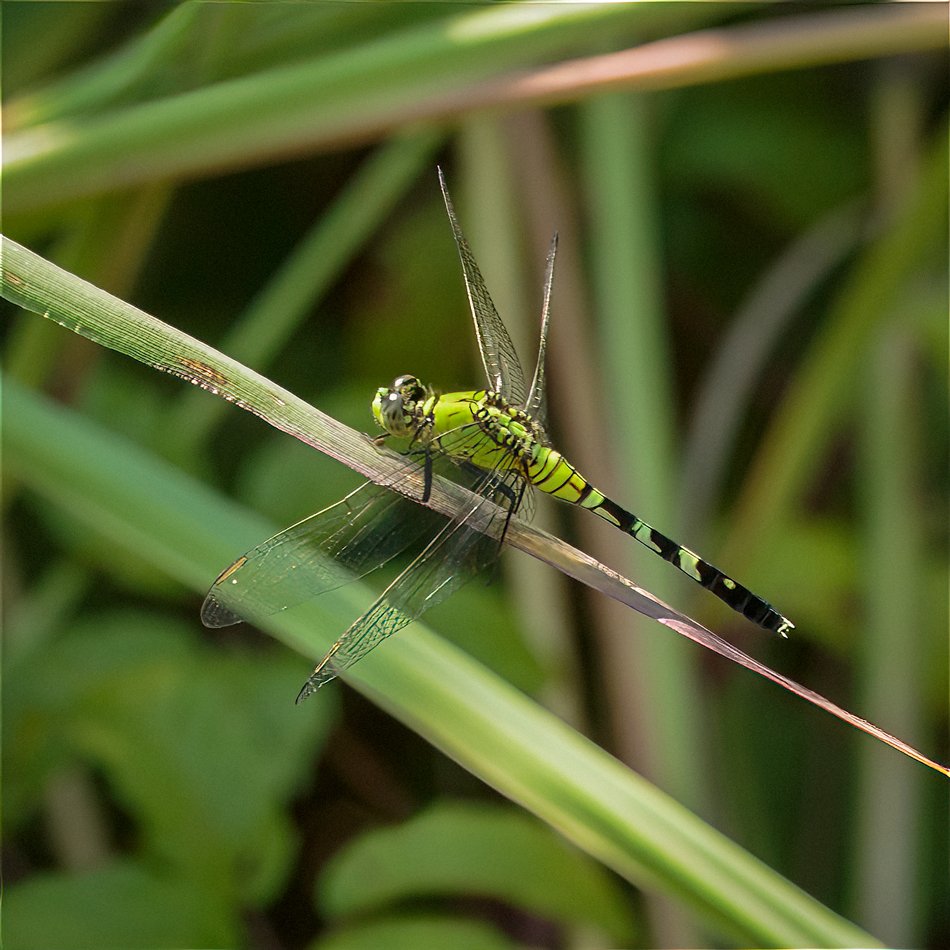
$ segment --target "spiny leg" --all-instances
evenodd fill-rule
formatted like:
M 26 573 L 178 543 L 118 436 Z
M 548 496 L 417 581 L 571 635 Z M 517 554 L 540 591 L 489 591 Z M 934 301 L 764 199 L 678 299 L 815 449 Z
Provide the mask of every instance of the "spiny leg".
M 426 503 L 430 501 L 433 477 L 433 462 L 432 453 L 428 447 L 424 448 L 423 467 L 423 487 L 422 502 Z

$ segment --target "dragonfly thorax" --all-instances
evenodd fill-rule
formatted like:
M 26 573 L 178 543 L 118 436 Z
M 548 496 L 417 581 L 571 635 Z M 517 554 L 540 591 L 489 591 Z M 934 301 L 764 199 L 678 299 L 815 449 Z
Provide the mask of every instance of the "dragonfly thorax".
M 438 445 L 439 451 L 458 461 L 464 459 L 482 468 L 519 468 L 536 459 L 539 451 L 547 440 L 542 426 L 524 410 L 512 405 L 498 392 L 483 390 L 439 394 L 409 374 L 395 378 L 390 386 L 377 389 L 372 408 L 376 422 L 389 434 L 398 438 L 409 438 L 417 445 Z
M 506 450 L 521 461 L 535 458 L 537 451 L 547 440 L 542 425 L 524 410 L 512 405 L 500 394 L 489 391 L 480 394 L 473 416 L 494 444 Z
M 525 411 L 509 404 L 503 396 L 491 391 L 481 390 L 443 394 L 430 402 L 431 411 L 427 417 L 427 437 L 441 452 L 457 461 L 465 461 L 487 470 L 518 470 L 527 472 L 526 465 L 535 459 L 545 440 L 542 427 Z

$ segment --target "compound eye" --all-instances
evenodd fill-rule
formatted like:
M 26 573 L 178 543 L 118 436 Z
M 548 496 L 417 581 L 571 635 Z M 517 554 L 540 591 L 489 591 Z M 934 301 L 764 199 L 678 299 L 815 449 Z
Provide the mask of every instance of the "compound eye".
M 403 375 L 394 380 L 391 389 L 407 401 L 412 402 L 418 401 L 424 398 L 424 390 L 416 377 L 411 375 Z

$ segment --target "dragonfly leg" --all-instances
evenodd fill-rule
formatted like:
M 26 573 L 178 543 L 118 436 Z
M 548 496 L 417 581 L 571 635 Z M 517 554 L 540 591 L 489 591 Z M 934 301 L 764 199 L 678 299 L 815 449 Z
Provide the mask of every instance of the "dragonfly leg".
M 521 506 L 528 483 L 526 480 L 521 480 L 518 485 L 514 490 L 509 484 L 502 482 L 498 487 L 501 492 L 508 497 L 511 503 L 506 514 L 504 526 L 499 537 L 499 551 L 503 543 L 512 518 L 515 513 Z
M 520 508 L 529 483 L 524 479 L 518 479 L 517 483 L 513 483 L 511 479 L 503 476 L 496 472 L 489 480 L 487 485 L 482 489 L 482 493 L 490 496 L 499 495 L 507 502 L 507 506 L 504 523 L 498 535 L 498 549 L 499 555 L 512 518 Z M 501 508 L 504 504 L 492 497 Z
M 433 476 L 433 466 L 432 453 L 427 449 L 424 450 L 423 471 L 423 491 L 422 500 L 424 504 L 430 500 Z

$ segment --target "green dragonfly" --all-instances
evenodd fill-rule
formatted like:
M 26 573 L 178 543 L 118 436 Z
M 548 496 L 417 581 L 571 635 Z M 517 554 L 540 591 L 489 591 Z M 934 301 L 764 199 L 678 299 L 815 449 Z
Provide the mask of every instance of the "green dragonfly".
M 639 541 L 757 625 L 786 637 L 793 624 L 757 595 L 602 494 L 552 446 L 545 430 L 544 369 L 557 234 L 553 239 L 546 262 L 539 353 L 530 385 L 459 225 L 441 170 L 440 185 L 462 266 L 463 276 L 488 386 L 481 390 L 441 394 L 407 374 L 377 390 L 371 409 L 384 434 L 378 439 L 394 438 L 402 444 L 409 471 L 416 479 L 422 466 L 422 502 L 427 502 L 435 470 L 472 489 L 476 500 L 449 519 L 418 505 L 387 486 L 367 482 L 337 503 L 280 532 L 235 561 L 215 581 L 204 602 L 201 615 L 205 626 L 220 627 L 278 612 L 378 569 L 407 549 L 422 549 L 364 614 L 333 644 L 296 697 L 298 703 L 496 560 L 507 525 L 516 512 L 530 508 L 530 485 L 568 504 L 586 508 Z

